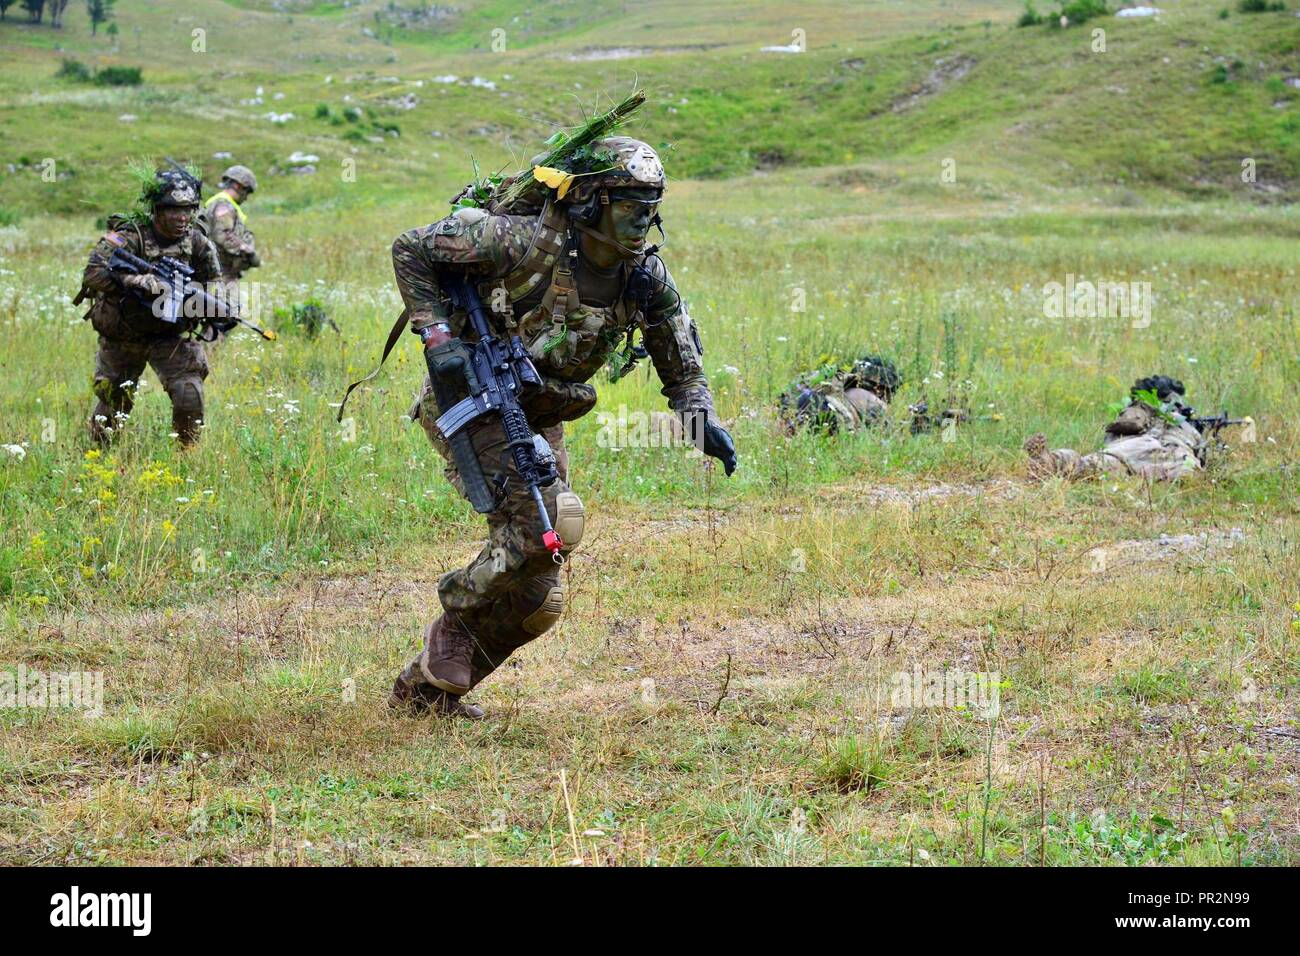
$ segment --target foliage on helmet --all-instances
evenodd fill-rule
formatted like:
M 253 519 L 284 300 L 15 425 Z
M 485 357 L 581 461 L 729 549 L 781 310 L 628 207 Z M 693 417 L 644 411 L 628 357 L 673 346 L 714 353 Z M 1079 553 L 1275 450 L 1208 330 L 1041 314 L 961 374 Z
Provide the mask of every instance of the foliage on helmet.
M 139 192 L 128 218 L 140 224 L 147 222 L 152 218 L 154 207 L 165 200 L 173 191 L 182 186 L 194 192 L 196 206 L 201 190 L 201 171 L 193 165 L 172 164 L 168 168 L 157 169 L 152 162 L 134 161 L 128 164 L 128 174 L 138 185 Z
M 486 206 L 490 203 L 495 211 L 511 212 L 521 207 L 539 208 L 549 189 L 559 192 L 561 182 L 572 183 L 575 176 L 584 178 L 601 170 L 615 167 L 619 158 L 598 142 L 612 134 L 645 103 L 645 90 L 635 89 L 609 110 L 594 115 L 577 127 L 558 130 L 546 141 L 547 151 L 532 159 L 529 168 L 492 187 L 488 200 L 479 201 L 477 196 L 467 196 L 470 190 L 463 191 L 452 203 L 463 203 L 465 199 L 474 199 L 476 204 Z M 543 181 L 552 177 L 544 171 L 540 180 L 534 173 L 539 168 L 561 174 L 554 186 Z
M 887 400 L 895 393 L 904 380 L 895 365 L 888 359 L 875 355 L 866 355 L 853 363 L 845 383 L 845 388 L 860 387 L 872 392 Z
M 1130 391 L 1130 397 L 1135 400 L 1139 400 L 1138 392 L 1154 392 L 1161 402 L 1171 401 L 1175 396 L 1185 396 L 1185 387 L 1182 382 L 1165 375 L 1154 375 L 1136 380 Z

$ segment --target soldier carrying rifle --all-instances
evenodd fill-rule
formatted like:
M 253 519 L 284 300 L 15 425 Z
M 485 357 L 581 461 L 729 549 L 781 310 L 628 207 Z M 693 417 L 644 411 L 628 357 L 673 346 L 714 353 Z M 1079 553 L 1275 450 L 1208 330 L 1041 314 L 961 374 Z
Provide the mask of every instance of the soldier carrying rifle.
M 700 338 L 664 263 L 646 239 L 666 189 L 665 173 L 655 149 L 637 139 L 609 135 L 615 123 L 644 99 L 638 92 L 611 111 L 552 141 L 555 148 L 511 181 L 473 184 L 455 199 L 453 215 L 400 235 L 392 247 L 397 283 L 407 309 L 390 335 L 389 349 L 406 323 L 423 338 L 430 375 L 412 411 L 447 464 L 447 477 L 488 519 L 488 541 L 469 565 L 443 575 L 437 588 L 443 613 L 426 628 L 422 650 L 395 680 L 390 703 L 403 709 L 475 718 L 483 711 L 461 699 L 516 650 L 554 627 L 565 606 L 559 566 L 584 534 L 585 508 L 569 485 L 562 425 L 591 411 L 598 396 L 588 380 L 607 365 L 623 370 L 635 362 L 637 333 L 663 384 L 663 393 L 702 452 L 720 460 L 729 476 L 736 466 L 735 445 L 717 417 L 702 364 Z
M 75 304 L 89 297 L 94 301 L 86 316 L 100 337 L 92 386 L 96 401 L 89 423 L 91 440 L 106 444 L 120 429 L 132 410 L 134 394 L 146 365 L 151 366 L 172 402 L 174 433 L 186 447 L 197 441 L 204 421 L 204 382 L 209 370 L 202 342 L 193 337 L 204 329 L 213 335 L 240 322 L 233 306 L 208 293 L 207 286 L 219 283 L 221 270 L 215 247 L 193 223 L 199 208 L 201 182 L 194 173 L 173 164 L 172 168 L 148 174 L 135 214 L 109 216 L 108 230 L 91 252 Z

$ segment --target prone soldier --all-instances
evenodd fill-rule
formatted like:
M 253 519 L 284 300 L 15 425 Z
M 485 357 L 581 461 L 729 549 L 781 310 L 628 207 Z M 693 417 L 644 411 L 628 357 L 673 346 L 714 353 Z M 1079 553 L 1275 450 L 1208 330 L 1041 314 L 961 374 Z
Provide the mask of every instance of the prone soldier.
M 853 432 L 877 422 L 886 414 L 889 402 L 903 381 L 893 362 L 879 356 L 869 354 L 845 366 L 827 366 L 802 376 L 778 398 L 779 416 L 788 434 L 802 428 L 834 434 L 840 431 Z
M 1225 425 L 1244 424 L 1250 420 L 1230 420 L 1225 415 L 1209 419 L 1196 417 L 1194 410 L 1184 404 L 1185 388 L 1182 382 L 1162 374 L 1137 380 L 1130 391 L 1130 401 L 1116 419 L 1105 427 L 1106 438 L 1100 451 L 1085 455 L 1067 447 L 1049 451 L 1044 434 L 1038 432 L 1024 441 L 1024 448 L 1030 457 L 1030 474 L 1036 478 L 1059 476 L 1073 479 L 1092 477 L 1104 474 L 1128 473 L 1154 481 L 1177 480 L 1203 468 L 1213 433 Z

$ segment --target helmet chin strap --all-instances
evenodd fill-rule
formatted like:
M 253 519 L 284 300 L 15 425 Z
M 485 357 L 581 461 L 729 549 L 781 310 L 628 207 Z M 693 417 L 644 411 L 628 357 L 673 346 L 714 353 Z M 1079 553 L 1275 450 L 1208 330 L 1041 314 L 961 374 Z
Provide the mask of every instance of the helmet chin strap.
M 628 259 L 634 258 L 642 253 L 627 248 L 612 237 L 605 233 L 582 223 L 574 222 L 573 226 L 581 232 L 614 249 L 621 258 Z
M 661 242 L 639 251 L 631 250 L 606 233 L 584 224 L 573 221 L 572 225 L 581 232 L 615 249 L 622 258 L 629 259 L 644 255 L 648 257 L 655 254 L 666 244 L 667 238 L 660 216 L 656 213 L 650 224 L 659 230 L 662 238 Z

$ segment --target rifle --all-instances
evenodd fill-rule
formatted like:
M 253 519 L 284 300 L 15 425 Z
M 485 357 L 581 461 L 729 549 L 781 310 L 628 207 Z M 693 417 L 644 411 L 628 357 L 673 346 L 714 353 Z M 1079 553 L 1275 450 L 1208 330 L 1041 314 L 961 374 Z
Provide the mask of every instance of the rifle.
M 558 480 L 554 457 L 544 439 L 533 431 L 520 404 L 519 397 L 543 382 L 519 336 L 512 336 L 506 345 L 491 330 L 475 287 L 466 276 L 443 274 L 439 282 L 455 308 L 465 312 L 477 339 L 471 346 L 457 337 L 437 343 L 432 341 L 434 325 L 419 330 L 434 392 L 441 414 L 434 425 L 448 442 L 469 499 L 477 512 L 490 513 L 496 510 L 495 496 L 487 484 L 465 427 L 488 414 L 499 416 L 517 471 L 535 502 L 543 532 L 542 542 L 558 564 L 563 541 L 552 526 L 540 489 Z M 469 395 L 456 400 L 466 388 Z
M 216 332 L 225 332 L 240 324 L 251 329 L 267 340 L 276 340 L 275 332 L 264 330 L 240 317 L 235 306 L 209 294 L 200 283 L 192 281 L 193 268 L 182 261 L 169 257 L 164 257 L 152 263 L 138 257 L 123 249 L 119 248 L 112 251 L 107 267 L 115 275 L 153 275 L 166 286 L 166 292 L 153 302 L 153 314 L 163 322 L 185 328 L 193 317 L 194 305 L 198 306 L 202 324 L 213 329 L 213 336 L 203 340 L 210 341 L 216 337 Z
M 1194 413 L 1187 416 L 1186 420 L 1201 433 L 1213 436 L 1221 429 L 1225 427 L 1247 424 L 1248 419 L 1229 419 L 1225 410 L 1218 415 L 1210 417 L 1195 417 Z
M 956 424 L 965 424 L 971 422 L 1001 422 L 1004 418 L 1000 413 L 990 414 L 972 415 L 967 408 L 949 407 L 937 413 L 931 413 L 927 400 L 923 399 L 917 403 L 909 405 L 910 423 L 909 427 L 911 434 L 918 434 L 943 427 L 950 421 Z

